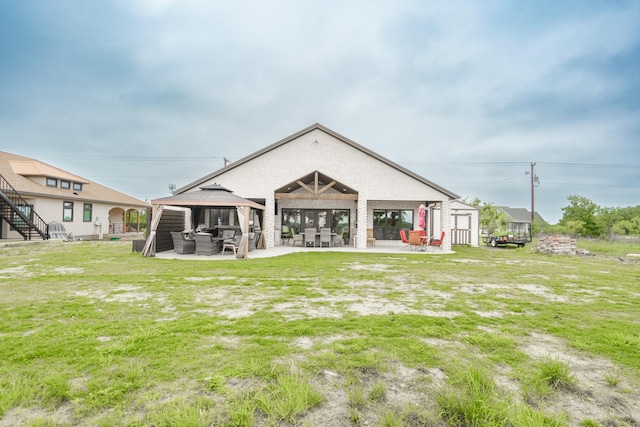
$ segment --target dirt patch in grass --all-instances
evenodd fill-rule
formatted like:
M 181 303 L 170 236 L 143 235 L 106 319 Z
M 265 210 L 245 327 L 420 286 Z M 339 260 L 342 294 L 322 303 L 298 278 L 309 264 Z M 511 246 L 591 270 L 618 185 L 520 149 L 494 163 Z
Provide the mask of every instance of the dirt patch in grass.
M 26 278 L 34 276 L 34 273 L 28 270 L 28 266 L 24 265 L 8 268 L 0 270 L 0 277 L 11 278 Z
M 347 264 L 350 269 L 357 270 L 364 270 L 372 272 L 376 272 L 385 271 L 389 270 L 392 266 L 385 264 L 362 264 L 358 262 L 354 262 L 356 263 Z
M 534 334 L 518 348 L 533 359 L 538 360 L 548 359 L 561 361 L 569 367 L 569 371 L 575 378 L 574 386 L 567 388 L 560 388 L 551 396 L 539 402 L 541 406 L 547 408 L 554 413 L 565 413 L 570 414 L 572 419 L 577 421 L 587 419 L 596 420 L 602 425 L 628 425 L 633 426 L 640 425 L 640 393 L 636 384 L 632 384 L 621 369 L 608 360 L 584 355 L 567 347 L 563 341 L 553 336 L 541 334 Z
M 70 402 L 59 407 L 53 411 L 43 409 L 43 408 L 20 407 L 11 409 L 4 414 L 0 421 L 0 427 L 10 427 L 23 426 L 31 422 L 38 420 L 47 420 L 48 424 L 36 424 L 39 425 L 54 425 L 67 426 L 74 425 L 73 406 Z

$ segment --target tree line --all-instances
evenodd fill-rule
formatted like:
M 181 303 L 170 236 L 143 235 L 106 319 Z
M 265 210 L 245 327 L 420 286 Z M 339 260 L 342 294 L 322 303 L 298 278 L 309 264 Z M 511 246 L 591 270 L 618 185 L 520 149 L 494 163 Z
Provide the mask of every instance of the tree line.
M 577 195 L 568 196 L 569 205 L 563 208 L 563 215 L 557 226 L 553 226 L 550 231 L 584 237 L 610 237 L 614 235 L 635 236 L 640 236 L 640 206 L 618 207 L 608 207 L 600 206 L 588 198 Z

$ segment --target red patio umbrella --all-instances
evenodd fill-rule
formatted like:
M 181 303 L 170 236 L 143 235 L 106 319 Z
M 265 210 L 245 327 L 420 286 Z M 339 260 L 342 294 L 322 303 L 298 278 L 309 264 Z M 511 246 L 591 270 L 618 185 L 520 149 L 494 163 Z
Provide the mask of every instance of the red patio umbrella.
M 420 204 L 419 209 L 419 228 L 424 229 L 425 229 L 425 206 L 424 204 Z

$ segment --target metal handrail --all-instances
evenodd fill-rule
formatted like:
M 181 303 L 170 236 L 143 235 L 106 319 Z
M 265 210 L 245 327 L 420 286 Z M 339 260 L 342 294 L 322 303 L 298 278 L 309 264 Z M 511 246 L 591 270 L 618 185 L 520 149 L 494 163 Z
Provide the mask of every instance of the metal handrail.
M 29 227 L 29 231 L 34 230 L 45 240 L 49 238 L 48 231 L 48 225 L 32 208 L 30 214 L 31 218 L 23 213 L 17 206 L 29 206 L 29 205 L 8 181 L 0 174 L 0 198 L 6 202 L 11 208 L 21 219 Z M 30 237 L 30 232 L 28 236 L 19 231 L 25 238 Z M 6 220 L 11 223 L 10 218 Z

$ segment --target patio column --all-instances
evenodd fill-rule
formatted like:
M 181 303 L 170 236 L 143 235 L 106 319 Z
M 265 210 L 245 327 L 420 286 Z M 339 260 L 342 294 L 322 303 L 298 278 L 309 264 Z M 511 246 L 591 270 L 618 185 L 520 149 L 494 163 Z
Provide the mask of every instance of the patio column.
M 441 213 L 441 230 L 445 232 L 445 237 L 442 243 L 442 250 L 445 252 L 450 252 L 451 250 L 452 234 L 451 236 L 452 230 L 451 203 L 452 202 L 448 199 L 442 201 L 441 204 L 440 215 Z
M 265 200 L 265 209 L 263 212 L 263 223 L 262 225 L 263 229 L 262 231 L 265 238 L 266 248 L 269 249 L 275 247 L 276 234 L 277 230 L 276 229 L 274 212 L 275 208 L 275 197 L 272 192 Z
M 356 247 L 359 249 L 366 249 L 367 245 L 367 229 L 368 225 L 367 206 L 367 199 L 360 194 L 357 203 L 357 231 L 356 235 L 357 237 L 357 242 Z

